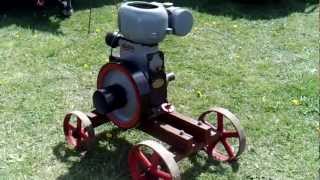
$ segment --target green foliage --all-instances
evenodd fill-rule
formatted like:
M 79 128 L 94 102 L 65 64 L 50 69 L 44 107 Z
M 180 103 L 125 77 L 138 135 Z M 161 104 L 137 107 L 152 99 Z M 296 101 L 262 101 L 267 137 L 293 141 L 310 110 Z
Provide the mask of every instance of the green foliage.
M 305 2 L 314 4 L 315 3 L 319 3 L 319 0 L 305 0 Z

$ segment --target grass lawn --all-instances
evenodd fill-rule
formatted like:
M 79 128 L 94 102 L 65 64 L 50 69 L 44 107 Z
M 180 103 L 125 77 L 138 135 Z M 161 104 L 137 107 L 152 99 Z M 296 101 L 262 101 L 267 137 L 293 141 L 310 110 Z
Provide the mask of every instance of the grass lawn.
M 192 9 L 195 21 L 192 33 L 183 38 L 170 36 L 161 45 L 161 49 L 165 52 L 167 69 L 176 73 L 176 81 L 169 85 L 169 98 L 178 111 L 196 118 L 202 112 L 213 106 L 226 107 L 238 116 L 247 134 L 248 147 L 236 166 L 210 161 L 203 152 L 179 163 L 182 179 L 315 179 L 319 169 L 319 68 L 319 28 L 318 24 L 319 10 L 316 6 L 296 0 L 283 0 L 280 4 L 272 3 L 249 5 L 221 0 L 205 0 L 201 1 L 181 0 L 176 3 Z M 0 163 L 0 179 L 130 179 L 127 163 L 127 152 L 133 144 L 149 138 L 134 129 L 119 133 L 116 138 L 108 138 L 99 144 L 94 153 L 87 157 L 83 157 L 66 147 L 62 130 L 62 121 L 66 112 L 73 110 L 90 111 L 92 107 L 92 95 L 96 86 L 96 77 L 100 67 L 106 62 L 109 52 L 104 43 L 105 32 L 116 30 L 116 7 L 111 0 L 93 0 L 92 31 L 88 36 L 87 31 L 90 0 L 74 0 L 75 13 L 70 19 L 63 19 L 56 15 L 56 9 L 49 9 L 47 16 L 38 16 L 29 8 L 15 9 L 0 14 Z M 109 124 L 97 129 L 106 133 L 114 132 L 115 127 Z

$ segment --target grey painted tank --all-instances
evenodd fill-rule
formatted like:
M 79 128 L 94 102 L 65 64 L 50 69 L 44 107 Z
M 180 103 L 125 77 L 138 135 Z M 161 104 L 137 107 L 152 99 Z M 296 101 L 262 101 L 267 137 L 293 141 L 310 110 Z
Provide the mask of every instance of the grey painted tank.
M 121 34 L 126 38 L 130 40 L 138 43 L 147 44 L 156 44 L 160 42 L 164 39 L 166 35 L 166 31 L 168 27 L 168 15 L 166 9 L 161 5 L 153 3 L 141 2 L 135 1 L 137 2 L 129 2 L 122 4 L 119 10 L 118 17 L 119 29 Z
M 118 17 L 118 21 L 120 33 L 127 39 L 138 43 L 150 45 L 158 44 L 160 42 L 164 39 L 167 33 L 172 33 L 179 36 L 184 36 L 190 32 L 192 28 L 193 22 L 193 18 L 191 12 L 185 9 L 177 7 L 171 6 L 167 6 L 161 3 L 151 2 L 131 1 L 133 2 L 127 2 L 122 4 L 119 10 Z
M 167 8 L 167 10 L 169 13 L 170 14 L 169 19 L 169 25 L 173 32 L 172 33 L 179 36 L 184 36 L 188 34 L 191 30 L 193 25 L 193 17 L 191 12 L 190 11 L 183 8 L 171 6 L 172 7 Z

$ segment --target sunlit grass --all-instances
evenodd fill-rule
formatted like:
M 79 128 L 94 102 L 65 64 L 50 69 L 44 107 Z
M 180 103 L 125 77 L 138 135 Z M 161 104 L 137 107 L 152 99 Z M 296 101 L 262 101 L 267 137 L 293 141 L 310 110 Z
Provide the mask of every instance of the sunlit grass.
M 176 73 L 176 80 L 170 84 L 169 91 L 170 100 L 176 107 L 178 111 L 196 118 L 202 112 L 213 106 L 223 106 L 235 113 L 239 118 L 247 134 L 248 148 L 239 161 L 239 168 L 233 168 L 228 164 L 215 164 L 208 160 L 203 153 L 180 162 L 183 179 L 315 179 L 319 166 L 318 86 L 319 87 L 318 71 L 319 49 L 318 16 L 319 10 L 304 12 L 312 7 L 298 1 L 284 6 L 263 5 L 250 5 L 245 12 L 242 5 L 228 1 L 211 2 L 207 1 L 196 2 L 194 1 L 177 1 L 192 9 L 195 19 L 195 25 L 191 34 L 183 38 L 170 36 L 161 45 L 161 49 L 165 52 L 167 69 Z M 104 42 L 105 31 L 116 31 L 116 8 L 111 1 L 94 1 L 91 34 L 87 34 L 89 7 L 88 1 L 74 2 L 76 11 L 70 19 L 62 19 L 53 15 L 53 10 L 49 10 L 49 18 L 39 19 L 27 10 L 0 14 L 0 138 L 0 178 L 13 179 L 129 179 L 127 163 L 127 153 L 132 144 L 146 139 L 145 135 L 135 130 L 130 130 L 119 134 L 117 138 L 99 144 L 96 151 L 90 157 L 82 158 L 75 152 L 66 149 L 62 129 L 62 121 L 66 112 L 75 109 L 89 112 L 92 108 L 91 97 L 96 85 L 96 77 L 100 67 L 107 62 L 109 51 Z M 99 130 L 112 130 L 112 125 L 106 125 Z

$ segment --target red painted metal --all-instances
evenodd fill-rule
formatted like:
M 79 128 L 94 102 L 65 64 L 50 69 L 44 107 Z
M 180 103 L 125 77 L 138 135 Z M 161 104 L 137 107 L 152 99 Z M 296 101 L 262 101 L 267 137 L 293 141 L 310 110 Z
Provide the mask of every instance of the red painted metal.
M 120 72 L 124 74 L 129 79 L 132 84 L 134 88 L 135 93 L 135 97 L 137 101 L 137 103 L 136 107 L 138 108 L 137 110 L 132 117 L 125 122 L 124 121 L 120 121 L 113 116 L 112 113 L 112 112 L 107 114 L 108 119 L 109 119 L 116 125 L 121 128 L 125 128 L 126 129 L 134 127 L 139 123 L 141 114 L 141 98 L 139 90 L 134 80 L 131 75 L 131 74 L 126 68 L 119 64 L 112 63 L 108 63 L 103 66 L 100 71 L 97 80 L 97 88 L 99 89 L 103 88 L 103 85 L 104 79 L 110 71 L 115 70 Z
M 134 180 L 162 179 L 167 180 L 176 180 L 180 179 L 180 174 L 177 165 L 173 159 L 173 155 L 160 144 L 153 141 L 144 141 L 133 147 L 129 153 L 129 158 L 128 158 L 131 175 Z
M 72 147 L 79 150 L 87 149 L 86 146 L 91 144 L 95 138 L 94 130 L 92 126 L 90 121 L 86 115 L 79 111 L 74 111 L 67 114 L 64 120 L 63 126 L 64 128 L 64 132 L 66 139 L 67 143 Z M 71 119 L 72 115 L 76 117 L 76 123 L 71 123 Z
M 201 150 L 207 152 L 208 156 L 216 160 L 229 162 L 237 159 L 244 150 L 246 142 L 245 135 L 238 119 L 229 111 L 225 109 L 216 107 L 208 110 L 201 114 L 198 119 L 191 118 L 179 113 L 174 110 L 174 106 L 169 103 L 165 103 L 154 109 L 155 114 L 151 115 L 145 119 L 141 118 L 142 110 L 142 96 L 136 82 L 131 73 L 123 65 L 114 63 L 108 63 L 101 68 L 97 80 L 97 88 L 100 89 L 104 88 L 104 81 L 110 71 L 117 71 L 123 74 L 132 84 L 134 92 L 133 98 L 136 98 L 136 110 L 131 117 L 126 121 L 119 120 L 112 114 L 114 111 L 103 116 L 95 111 L 85 114 L 78 111 L 74 111 L 67 114 L 64 120 L 64 131 L 67 142 L 74 148 L 80 150 L 89 150 L 95 143 L 96 139 L 94 128 L 111 121 L 118 127 L 126 129 L 136 127 L 158 139 L 166 144 L 168 148 L 154 141 L 144 141 L 136 145 L 130 150 L 128 159 L 131 175 L 134 180 L 155 179 L 180 180 L 180 173 L 176 162 L 177 162 Z M 75 123 L 70 122 L 71 116 L 76 116 L 77 120 Z M 209 117 L 216 117 L 214 122 L 209 122 Z M 151 150 L 151 154 L 144 149 L 146 148 Z M 231 124 L 232 130 L 227 124 Z
M 244 133 L 237 118 L 227 110 L 222 108 L 213 108 L 201 114 L 198 120 L 185 116 L 177 112 L 170 112 L 164 111 L 157 116 L 150 119 L 142 119 L 139 129 L 151 135 L 165 143 L 170 147 L 166 148 L 160 144 L 154 141 L 145 141 L 133 146 L 129 153 L 128 160 L 131 175 L 134 180 L 163 179 L 174 180 L 180 180 L 180 173 L 176 162 L 177 162 L 201 150 L 206 151 L 209 156 L 219 161 L 233 161 L 237 159 L 240 154 L 244 151 L 246 141 Z M 64 122 L 64 130 L 67 142 L 73 147 L 78 150 L 89 149 L 88 145 L 92 145 L 95 139 L 94 128 L 110 121 L 106 116 L 99 114 L 95 111 L 85 114 L 78 111 L 74 111 L 66 115 Z M 208 118 L 212 113 L 216 113 L 216 122 L 210 123 Z M 229 120 L 235 129 L 229 131 L 225 125 Z M 238 140 L 239 144 L 237 148 L 229 140 L 233 138 Z M 76 125 L 71 123 L 70 120 L 72 115 L 77 117 Z M 224 149 L 218 149 L 219 144 Z M 152 150 L 147 151 L 146 148 Z M 161 109 L 164 109 L 162 105 Z
M 215 136 L 214 141 L 208 143 L 206 150 L 208 155 L 219 161 L 232 161 L 237 159 L 237 158 L 244 150 L 246 142 L 244 133 L 239 123 L 239 120 L 231 113 L 227 110 L 222 108 L 213 108 L 208 111 L 204 112 L 198 119 L 211 127 L 214 132 Z M 216 127 L 208 121 L 208 116 L 212 113 L 216 113 L 217 118 Z M 224 124 L 228 119 L 233 126 L 233 130 L 227 130 Z M 237 144 L 231 144 L 232 141 L 229 141 L 233 138 L 238 140 Z M 224 149 L 218 149 L 219 143 Z M 238 143 L 238 148 L 236 153 L 236 148 L 235 148 Z

